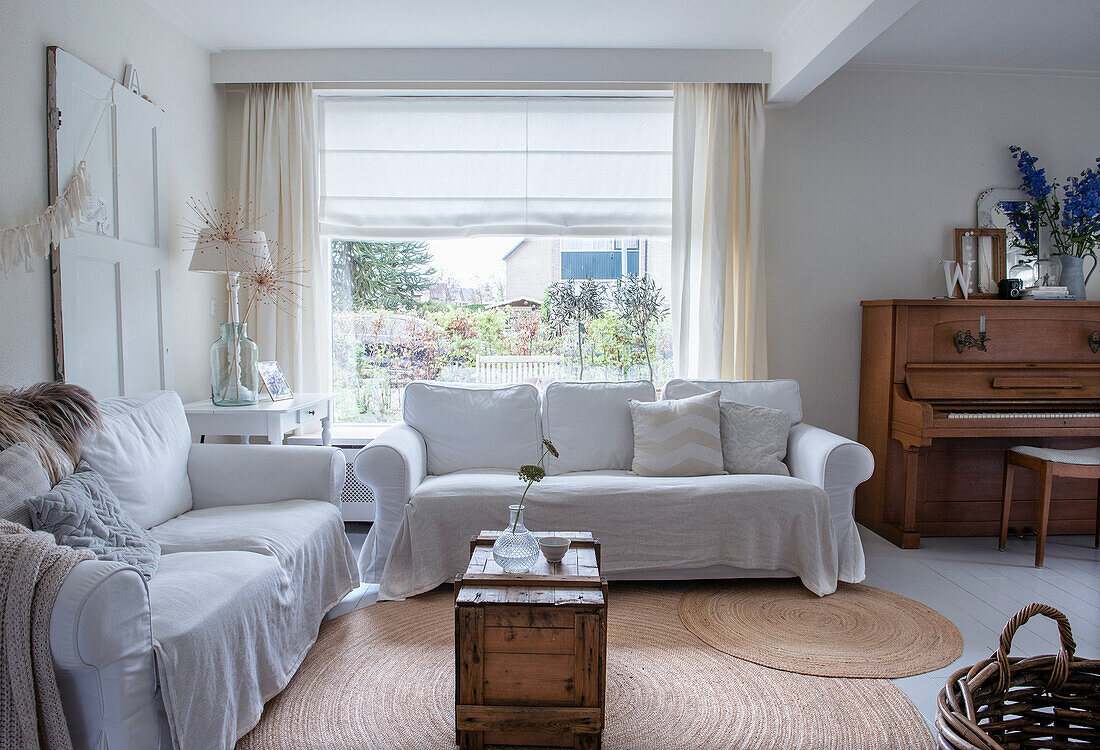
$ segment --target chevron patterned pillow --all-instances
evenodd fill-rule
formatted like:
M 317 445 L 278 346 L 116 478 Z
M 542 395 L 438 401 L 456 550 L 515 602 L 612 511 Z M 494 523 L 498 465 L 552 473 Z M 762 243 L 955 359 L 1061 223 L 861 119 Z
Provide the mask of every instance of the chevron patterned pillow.
M 634 441 L 633 473 L 642 476 L 695 476 L 724 474 L 722 447 L 720 433 L 720 391 L 716 391 L 689 398 L 654 402 L 641 402 L 632 399 L 629 403 L 633 425 Z

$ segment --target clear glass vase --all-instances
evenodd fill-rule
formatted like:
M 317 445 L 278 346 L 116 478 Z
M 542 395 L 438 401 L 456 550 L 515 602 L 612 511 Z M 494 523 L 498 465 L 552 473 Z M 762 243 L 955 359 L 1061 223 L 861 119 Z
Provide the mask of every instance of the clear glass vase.
M 236 406 L 257 404 L 260 384 L 258 365 L 258 346 L 247 335 L 247 323 L 220 323 L 221 336 L 210 348 L 211 374 L 211 390 L 213 404 L 220 406 Z
M 506 572 L 515 573 L 528 571 L 534 566 L 540 555 L 539 545 L 533 534 L 523 524 L 523 508 L 517 504 L 509 506 L 510 513 L 509 524 L 500 534 L 493 546 L 494 561 Z

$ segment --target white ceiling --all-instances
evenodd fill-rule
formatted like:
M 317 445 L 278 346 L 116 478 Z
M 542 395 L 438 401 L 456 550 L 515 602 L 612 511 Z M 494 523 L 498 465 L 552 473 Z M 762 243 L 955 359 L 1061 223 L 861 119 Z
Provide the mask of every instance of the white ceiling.
M 1100 72 L 1100 0 L 182 0 L 146 0 L 212 52 L 212 80 L 216 83 L 301 80 L 333 82 L 514 81 L 668 82 L 678 80 L 757 81 L 769 83 L 769 103 L 793 105 L 845 64 L 985 71 L 1027 71 L 1094 75 Z
M 148 0 L 203 43 L 215 50 L 398 47 L 569 47 L 687 49 L 767 49 L 804 0 L 541 0 Z
M 1100 72 L 1100 3 L 1095 0 L 922 0 L 853 58 L 854 63 L 904 67 L 950 67 L 992 71 L 1083 72 Z

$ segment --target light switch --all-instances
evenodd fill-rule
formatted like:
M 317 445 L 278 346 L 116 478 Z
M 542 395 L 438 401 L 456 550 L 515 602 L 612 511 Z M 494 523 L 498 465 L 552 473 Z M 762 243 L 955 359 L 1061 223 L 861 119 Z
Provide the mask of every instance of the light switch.
M 210 298 L 209 303 L 209 311 L 210 317 L 215 318 L 217 317 L 217 300 L 214 298 Z

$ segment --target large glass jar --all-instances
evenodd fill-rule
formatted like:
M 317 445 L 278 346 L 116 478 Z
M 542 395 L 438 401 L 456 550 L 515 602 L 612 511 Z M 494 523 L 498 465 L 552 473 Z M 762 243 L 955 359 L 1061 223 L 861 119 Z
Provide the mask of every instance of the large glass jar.
M 506 572 L 513 573 L 526 572 L 534 566 L 540 556 L 540 547 L 534 535 L 523 525 L 523 507 L 517 504 L 509 506 L 510 514 L 509 524 L 499 535 L 493 547 L 494 560 Z
M 258 365 L 258 346 L 247 335 L 247 323 L 220 323 L 221 336 L 210 348 L 212 402 L 219 406 L 236 406 L 257 404 L 260 384 Z
M 1032 287 L 1037 283 L 1037 275 L 1035 267 L 1021 257 L 1018 263 L 1011 267 L 1008 272 L 1008 278 L 1019 279 L 1024 289 Z

